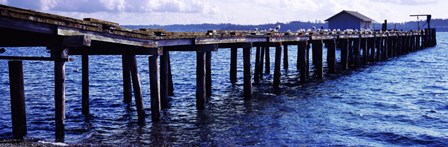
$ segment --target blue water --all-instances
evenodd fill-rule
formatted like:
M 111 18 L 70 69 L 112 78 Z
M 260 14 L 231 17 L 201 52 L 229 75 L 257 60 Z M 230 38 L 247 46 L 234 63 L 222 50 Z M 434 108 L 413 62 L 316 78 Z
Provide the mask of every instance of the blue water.
M 448 144 L 448 33 L 438 33 L 438 46 L 385 61 L 371 64 L 365 67 L 335 75 L 327 75 L 323 81 L 316 81 L 303 85 L 299 84 L 295 56 L 297 48 L 290 47 L 290 67 L 288 71 L 282 71 L 282 85 L 280 91 L 274 91 L 271 86 L 272 76 L 267 74 L 261 85 L 254 85 L 254 96 L 252 100 L 244 101 L 242 95 L 242 50 L 239 51 L 238 80 L 236 85 L 230 84 L 229 73 L 230 51 L 225 48 L 213 53 L 212 62 L 213 94 L 205 111 L 197 111 L 195 105 L 195 52 L 172 52 L 171 57 L 175 94 L 171 99 L 171 107 L 162 113 L 162 121 L 156 124 L 151 121 L 147 56 L 138 56 L 139 68 L 147 116 L 146 125 L 140 127 L 137 123 L 137 115 L 134 103 L 128 105 L 123 103 L 121 60 L 121 56 L 92 56 L 90 62 L 90 89 L 91 117 L 86 117 L 81 114 L 81 60 L 79 56 L 72 56 L 76 60 L 66 64 L 66 142 L 73 144 L 136 145 L 201 145 L 240 146 L 321 145 L 353 145 L 384 146 L 395 145 L 403 146 L 414 145 L 424 145 L 443 146 Z M 24 61 L 24 75 L 28 133 L 27 138 L 49 141 L 54 141 L 54 105 L 53 62 Z M 0 138 L 8 138 L 12 136 L 7 61 L 0 61 Z M 4 55 L 28 55 L 49 56 L 44 48 L 8 48 Z

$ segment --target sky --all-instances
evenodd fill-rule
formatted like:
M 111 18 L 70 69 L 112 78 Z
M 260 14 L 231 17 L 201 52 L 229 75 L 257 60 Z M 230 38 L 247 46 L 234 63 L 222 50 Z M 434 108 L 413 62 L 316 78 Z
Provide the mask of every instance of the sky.
M 79 19 L 86 18 L 94 18 L 116 22 L 125 25 L 143 25 L 156 24 L 160 25 L 177 24 L 223 23 L 244 24 L 257 24 L 298 21 L 322 21 L 343 10 L 347 10 L 356 11 L 373 19 L 377 22 L 382 22 L 386 19 L 390 22 L 398 22 L 413 21 L 418 19 L 408 16 L 411 14 L 432 14 L 433 18 L 448 18 L 448 14 L 446 10 L 448 5 L 448 0 L 0 0 L 0 4 L 4 4 L 17 7 L 58 14 Z

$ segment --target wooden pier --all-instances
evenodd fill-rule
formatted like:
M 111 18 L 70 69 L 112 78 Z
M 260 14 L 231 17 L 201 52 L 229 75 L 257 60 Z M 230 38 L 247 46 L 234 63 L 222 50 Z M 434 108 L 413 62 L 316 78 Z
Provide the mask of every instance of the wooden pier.
M 29 60 L 54 61 L 54 77 L 55 87 L 54 91 L 56 136 L 56 141 L 64 141 L 65 107 L 65 64 L 70 64 L 70 56 L 78 55 L 82 57 L 82 111 L 83 115 L 89 115 L 89 56 L 96 55 L 122 55 L 123 72 L 123 103 L 131 103 L 133 90 L 139 123 L 143 124 L 146 117 L 138 68 L 149 68 L 149 73 L 151 97 L 151 116 L 153 121 L 160 121 L 160 109 L 168 109 L 170 105 L 169 98 L 174 93 L 169 53 L 174 51 L 191 52 L 196 52 L 196 80 L 197 84 L 196 95 L 196 106 L 198 110 L 205 109 L 209 98 L 212 93 L 211 59 L 214 51 L 221 49 L 230 49 L 231 54 L 230 73 L 230 81 L 234 84 L 237 80 L 237 62 L 243 62 L 244 99 L 248 100 L 252 98 L 253 88 L 253 83 L 258 84 L 263 80 L 263 74 L 271 74 L 270 63 L 270 57 L 274 57 L 275 63 L 273 75 L 273 89 L 281 88 L 281 65 L 283 56 L 283 68 L 288 70 L 288 54 L 297 54 L 298 81 L 305 83 L 311 78 L 322 79 L 325 75 L 323 60 L 324 56 L 327 58 L 328 74 L 334 74 L 342 70 L 347 70 L 357 68 L 369 63 L 381 61 L 416 51 L 436 45 L 436 30 L 431 28 L 419 31 L 334 31 L 320 30 L 296 32 L 283 32 L 235 31 L 214 30 L 206 32 L 169 32 L 158 29 L 147 29 L 131 30 L 123 28 L 116 23 L 89 18 L 82 20 L 1 5 L 0 7 L 0 39 L 0 47 L 17 47 L 44 46 L 51 51 L 51 57 L 0 56 L 0 59 L 8 60 L 10 80 L 11 105 L 13 128 L 13 133 L 16 138 L 22 138 L 27 134 L 22 61 Z M 148 67 L 137 67 L 136 55 L 147 55 L 149 63 Z M 243 61 L 237 61 L 237 49 L 243 49 Z M 310 76 L 310 50 L 312 54 L 314 74 Z M 337 63 L 336 56 L 336 50 L 340 50 L 341 61 Z M 297 53 L 293 53 L 288 50 L 292 46 L 297 46 Z M 270 55 L 269 49 L 275 49 L 275 56 Z M 253 48 L 255 48 L 255 57 L 251 57 Z M 250 62 L 255 58 L 255 66 Z M 322 55 L 325 48 L 327 55 Z

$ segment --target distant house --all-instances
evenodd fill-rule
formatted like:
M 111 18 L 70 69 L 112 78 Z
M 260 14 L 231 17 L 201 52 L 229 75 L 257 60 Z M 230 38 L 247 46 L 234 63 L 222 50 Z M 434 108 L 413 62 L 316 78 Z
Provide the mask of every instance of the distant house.
M 325 20 L 326 21 L 328 22 L 329 29 L 339 29 L 343 30 L 348 29 L 369 30 L 372 30 L 373 26 L 373 22 L 374 20 L 357 12 L 353 11 L 351 11 L 343 10 L 343 11 Z

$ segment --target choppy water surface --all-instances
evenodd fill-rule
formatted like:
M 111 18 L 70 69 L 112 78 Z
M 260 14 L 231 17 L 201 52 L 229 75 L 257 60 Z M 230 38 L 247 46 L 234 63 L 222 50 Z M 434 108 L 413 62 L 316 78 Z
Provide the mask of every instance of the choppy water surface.
M 158 145 L 299 145 L 441 145 L 448 145 L 448 33 L 438 33 L 439 46 L 413 53 L 384 62 L 375 63 L 363 68 L 337 75 L 330 75 L 324 80 L 301 85 L 297 82 L 298 74 L 295 68 L 295 58 L 296 48 L 290 48 L 290 71 L 283 71 L 281 92 L 274 92 L 271 87 L 271 76 L 266 76 L 263 84 L 254 86 L 254 98 L 245 102 L 242 97 L 242 57 L 239 58 L 239 81 L 235 86 L 229 83 L 229 62 L 230 50 L 222 49 L 214 53 L 212 59 L 213 95 L 205 111 L 198 112 L 195 107 L 195 52 L 172 52 L 171 57 L 175 87 L 175 96 L 171 97 L 171 108 L 163 111 L 162 122 L 152 123 L 150 117 L 149 76 L 146 56 L 137 56 L 147 115 L 147 123 L 143 126 L 137 125 L 137 115 L 134 104 L 129 105 L 122 103 L 121 56 L 92 56 L 90 73 L 91 117 L 86 117 L 81 114 L 81 58 L 74 55 L 75 61 L 66 64 L 66 117 L 66 142 L 77 144 L 96 144 L 123 145 L 129 144 Z M 25 61 L 24 66 L 28 137 L 48 141 L 54 141 L 53 62 Z M 0 61 L 0 138 L 7 138 L 11 136 L 11 121 L 7 61 Z M 48 56 L 43 48 L 21 48 L 13 51 L 9 49 L 2 55 L 31 55 L 35 54 Z

